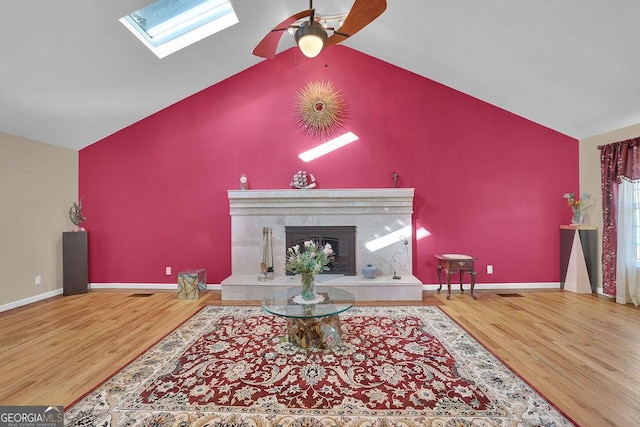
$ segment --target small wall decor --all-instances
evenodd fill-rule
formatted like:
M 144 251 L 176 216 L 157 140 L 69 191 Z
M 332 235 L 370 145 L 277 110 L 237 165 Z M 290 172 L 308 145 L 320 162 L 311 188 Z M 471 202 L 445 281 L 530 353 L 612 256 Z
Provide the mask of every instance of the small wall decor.
M 343 126 L 346 110 L 345 100 L 342 92 L 335 88 L 331 82 L 319 81 L 309 83 L 297 94 L 295 107 L 298 124 L 305 132 L 313 137 L 322 138 L 334 135 Z
M 293 179 L 289 186 L 300 189 L 311 189 L 316 187 L 316 180 L 314 175 L 309 173 L 306 171 L 301 170 L 294 174 Z

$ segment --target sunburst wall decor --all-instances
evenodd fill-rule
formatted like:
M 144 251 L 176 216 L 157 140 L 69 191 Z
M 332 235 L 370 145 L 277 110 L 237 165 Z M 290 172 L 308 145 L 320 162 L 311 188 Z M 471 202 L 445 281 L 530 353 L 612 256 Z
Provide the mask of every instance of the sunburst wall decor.
M 299 126 L 308 134 L 317 138 L 333 136 L 343 126 L 346 112 L 346 107 L 345 98 L 341 91 L 335 88 L 331 82 L 321 81 L 309 82 L 297 95 L 296 100 L 296 115 Z

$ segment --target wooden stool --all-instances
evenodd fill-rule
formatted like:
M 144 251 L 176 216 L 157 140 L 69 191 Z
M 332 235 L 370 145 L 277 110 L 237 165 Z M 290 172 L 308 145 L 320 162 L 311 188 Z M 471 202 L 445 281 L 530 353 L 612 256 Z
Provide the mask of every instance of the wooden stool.
M 471 296 L 474 300 L 477 299 L 474 293 L 474 288 L 477 274 L 474 268 L 474 262 L 476 258 L 468 255 L 456 254 L 436 254 L 435 256 L 439 261 L 437 268 L 439 283 L 439 287 L 437 292 L 440 292 L 443 283 L 441 273 L 444 268 L 447 279 L 447 299 L 451 299 L 451 277 L 455 272 L 459 272 L 460 278 L 460 291 L 464 293 L 463 286 L 463 276 L 465 272 L 469 273 L 471 275 L 470 284 L 470 292 Z

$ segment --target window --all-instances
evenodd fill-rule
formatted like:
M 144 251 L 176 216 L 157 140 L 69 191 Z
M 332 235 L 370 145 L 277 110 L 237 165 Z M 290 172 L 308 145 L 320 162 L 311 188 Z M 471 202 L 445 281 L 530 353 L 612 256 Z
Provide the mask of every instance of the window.
M 635 236 L 636 258 L 635 256 L 636 262 L 640 262 L 640 181 L 633 181 L 633 190 L 632 188 L 633 196 L 633 222 L 632 220 L 633 228 L 633 235 Z
M 146 46 L 160 58 L 164 57 L 215 33 L 223 30 L 239 22 L 232 5 L 229 0 L 158 0 L 146 6 L 121 18 L 120 22 L 127 28 Z
M 617 217 L 617 235 L 618 263 L 624 262 L 628 264 L 640 265 L 640 180 L 632 180 L 625 177 L 622 177 L 618 186 Z

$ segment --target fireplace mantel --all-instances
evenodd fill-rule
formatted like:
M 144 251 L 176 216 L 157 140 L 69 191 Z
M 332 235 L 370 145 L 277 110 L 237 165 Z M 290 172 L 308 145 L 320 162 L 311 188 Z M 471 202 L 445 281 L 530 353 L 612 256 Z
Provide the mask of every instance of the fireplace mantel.
M 229 190 L 228 194 L 231 216 L 244 215 L 322 215 L 411 215 L 413 211 L 414 188 L 385 188 L 383 189 L 323 189 L 301 190 Z
M 229 190 L 228 195 L 231 220 L 232 246 L 232 275 L 222 282 L 222 299 L 257 299 L 275 287 L 295 286 L 295 282 L 285 275 L 284 264 L 286 260 L 285 226 L 356 226 L 356 272 L 360 272 L 365 265 L 371 264 L 379 268 L 376 279 L 365 279 L 362 275 L 345 277 L 326 276 L 318 279 L 349 290 L 360 300 L 418 300 L 422 298 L 422 283 L 412 275 L 412 241 L 411 236 L 414 188 L 358 188 L 354 189 L 321 189 Z M 263 251 L 263 227 L 272 228 L 275 280 L 263 282 L 258 280 Z M 403 237 L 391 242 L 389 246 L 373 250 L 367 248 L 368 243 L 390 233 L 403 231 Z M 401 280 L 392 279 L 394 271 L 401 276 Z

